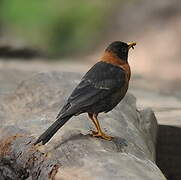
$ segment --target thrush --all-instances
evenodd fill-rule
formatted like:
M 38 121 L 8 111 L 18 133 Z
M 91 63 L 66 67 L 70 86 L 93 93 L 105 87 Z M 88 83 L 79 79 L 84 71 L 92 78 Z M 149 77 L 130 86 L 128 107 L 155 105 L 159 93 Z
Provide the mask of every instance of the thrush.
M 46 144 L 53 136 L 71 117 L 76 116 L 83 113 L 88 113 L 88 117 L 93 123 L 95 125 L 96 131 L 92 131 L 92 136 L 96 137 L 100 137 L 106 140 L 111 140 L 113 137 L 104 133 L 100 126 L 98 119 L 98 114 L 104 112 L 106 113 L 110 111 L 122 100 L 126 93 L 128 89 L 131 72 L 130 67 L 128 61 L 128 53 L 130 48 L 134 48 L 136 42 L 127 43 L 119 41 L 115 41 L 108 46 L 105 50 L 102 57 L 83 77 L 80 82 L 77 86 L 73 91 L 60 111 L 57 116 L 55 121 L 38 139 L 35 144 L 41 143 Z

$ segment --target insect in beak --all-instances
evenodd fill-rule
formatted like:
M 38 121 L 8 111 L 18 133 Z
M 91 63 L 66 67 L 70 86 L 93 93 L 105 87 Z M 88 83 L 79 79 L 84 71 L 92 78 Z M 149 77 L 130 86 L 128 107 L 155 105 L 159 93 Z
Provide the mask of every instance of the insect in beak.
M 133 41 L 133 42 L 128 43 L 128 49 L 130 49 L 131 47 L 133 50 L 135 45 L 136 47 L 136 42 Z

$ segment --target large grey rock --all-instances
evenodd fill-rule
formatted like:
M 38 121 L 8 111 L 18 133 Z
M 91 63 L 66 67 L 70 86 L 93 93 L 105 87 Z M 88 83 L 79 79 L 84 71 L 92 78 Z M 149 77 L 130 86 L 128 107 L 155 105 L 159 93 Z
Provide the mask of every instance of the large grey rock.
M 165 178 L 159 169 L 155 164 L 155 148 L 157 128 L 157 124 L 155 116 L 151 109 L 146 109 L 139 112 L 136 107 L 136 100 L 133 95 L 127 94 L 121 103 L 113 110 L 106 114 L 100 114 L 99 118 L 102 127 L 107 133 L 115 137 L 112 141 L 107 141 L 100 139 L 91 137 L 89 134 L 90 130 L 94 128 L 92 124 L 88 119 L 86 114 L 84 114 L 74 117 L 65 124 L 45 147 L 43 151 L 50 152 L 48 153 L 57 158 L 61 165 L 54 179 L 79 180 L 111 180 L 164 180 Z M 51 73 L 40 73 L 19 84 L 15 92 L 10 95 L 3 97 L 0 106 L 0 121 L 2 128 L 0 130 L 0 136 L 2 136 L 2 129 L 11 126 L 18 127 L 37 137 L 55 120 L 56 115 L 68 96 L 80 79 L 80 75 L 73 73 L 59 73 L 53 72 Z

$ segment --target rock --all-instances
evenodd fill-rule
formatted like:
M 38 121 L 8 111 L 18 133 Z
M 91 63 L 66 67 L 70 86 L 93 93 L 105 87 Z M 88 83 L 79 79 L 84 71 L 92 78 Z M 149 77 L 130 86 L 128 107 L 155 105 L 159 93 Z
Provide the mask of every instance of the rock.
M 4 95 L 6 95 L 10 93 L 14 93 L 13 92 L 17 86 L 17 84 L 18 84 L 23 80 L 27 79 L 28 77 L 32 76 L 32 71 L 31 73 L 26 71 L 22 71 L 16 70 L 16 66 L 14 69 L 8 69 L 7 66 L 8 62 L 2 61 L 0 59 L 0 85 L 1 83 L 0 90 L 0 97 Z
M 89 135 L 90 130 L 94 128 L 93 124 L 89 121 L 86 114 L 79 115 L 74 117 L 65 124 L 52 139 L 48 144 L 40 148 L 41 153 L 49 153 L 52 158 L 55 158 L 61 166 L 58 168 L 54 179 L 59 180 L 68 179 L 89 180 L 111 180 L 109 179 L 120 180 L 165 180 L 165 178 L 155 163 L 155 148 L 157 128 L 157 121 L 151 109 L 146 109 L 139 112 L 136 107 L 136 100 L 134 96 L 128 93 L 121 103 L 117 107 L 107 114 L 100 114 L 99 119 L 104 131 L 115 137 L 112 141 L 106 141 L 98 138 L 94 138 Z M 61 73 L 53 72 L 51 73 L 40 73 L 22 82 L 12 94 L 4 97 L 1 102 L 0 107 L 0 122 L 2 126 L 0 130 L 0 139 L 5 138 L 14 134 L 8 127 L 20 128 L 19 133 L 27 132 L 35 137 L 37 137 L 47 128 L 52 124 L 59 110 L 73 89 L 80 79 L 80 75 L 75 73 Z M 7 134 L 4 138 L 3 134 Z
M 56 174 L 58 169 L 60 166 L 55 158 L 49 158 L 48 154 L 47 153 L 43 153 L 37 150 L 37 147 L 33 145 L 34 141 L 33 137 L 27 135 L 26 131 L 22 131 L 22 130 L 15 126 L 11 127 L 10 125 L 9 127 L 3 128 L 1 130 L 2 136 L 1 134 L 0 141 L 0 179 L 3 180 L 24 180 L 28 178 L 28 180 L 32 179 L 33 180 L 44 180 L 53 179 Z

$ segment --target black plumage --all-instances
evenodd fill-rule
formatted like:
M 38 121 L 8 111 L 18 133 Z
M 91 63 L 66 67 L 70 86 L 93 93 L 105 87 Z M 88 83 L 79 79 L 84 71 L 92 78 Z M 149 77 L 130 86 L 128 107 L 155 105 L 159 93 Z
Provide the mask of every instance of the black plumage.
M 128 83 L 126 80 L 126 72 L 122 69 L 114 65 L 104 62 L 101 61 L 97 63 L 85 74 L 81 81 L 72 93 L 68 99 L 67 102 L 58 115 L 57 118 L 61 117 L 65 117 L 69 115 L 77 115 L 84 112 L 93 113 L 107 112 L 113 109 L 125 95 L 127 89 Z M 115 97 L 113 101 L 112 97 L 116 94 L 118 94 L 118 97 Z M 122 94 L 122 96 L 119 95 Z

